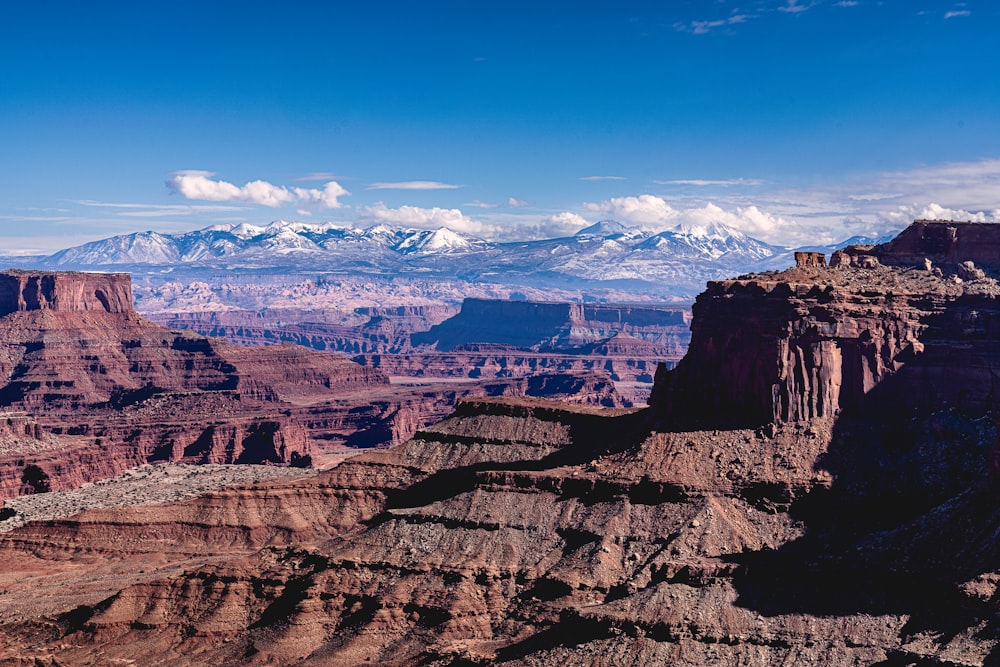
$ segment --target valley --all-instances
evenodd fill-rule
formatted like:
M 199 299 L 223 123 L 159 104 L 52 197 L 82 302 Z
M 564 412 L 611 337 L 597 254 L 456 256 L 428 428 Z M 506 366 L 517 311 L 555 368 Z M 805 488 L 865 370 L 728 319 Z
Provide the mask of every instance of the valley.
M 282 479 L 262 479 L 169 504 L 91 509 L 71 517 L 53 517 L 0 534 L 7 569 L 0 576 L 0 657 L 15 665 L 139 661 L 165 665 L 546 664 L 992 664 L 997 656 L 996 430 L 992 378 L 996 367 L 1000 225 L 918 221 L 889 244 L 851 246 L 824 263 L 805 256 L 796 268 L 712 282 L 694 305 L 689 350 L 674 370 L 658 369 L 649 406 L 642 409 L 576 404 L 523 396 L 466 397 L 443 422 L 421 427 L 397 447 L 355 455 L 332 468 Z

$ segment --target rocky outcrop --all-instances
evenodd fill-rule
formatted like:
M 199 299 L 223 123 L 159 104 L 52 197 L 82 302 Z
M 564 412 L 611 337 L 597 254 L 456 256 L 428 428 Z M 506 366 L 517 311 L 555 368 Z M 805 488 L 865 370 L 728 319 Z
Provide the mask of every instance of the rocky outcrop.
M 10 270 L 0 274 L 0 316 L 19 311 L 49 310 L 67 312 L 101 311 L 111 313 L 133 313 L 131 283 L 129 274 L 103 274 L 70 272 L 44 273 Z
M 391 376 L 454 378 L 477 378 L 490 379 L 524 377 L 546 373 L 590 372 L 607 374 L 612 380 L 651 383 L 658 364 L 663 363 L 670 367 L 674 366 L 678 358 L 663 354 L 659 349 L 647 349 L 643 346 L 630 346 L 628 350 L 618 349 L 616 341 L 604 346 L 593 345 L 593 351 L 576 354 L 538 353 L 500 349 L 484 350 L 482 346 L 474 346 L 482 351 L 458 350 L 446 353 L 428 352 L 415 352 L 390 355 L 354 355 L 352 360 L 362 365 L 380 370 Z
M 1000 376 L 1000 347 L 995 343 L 1000 307 L 996 282 L 981 272 L 971 281 L 909 265 L 916 238 L 930 229 L 947 229 L 946 223 L 917 222 L 891 243 L 856 251 L 850 263 L 838 262 L 837 268 L 801 267 L 781 273 L 711 283 L 695 304 L 690 351 L 675 370 L 659 374 L 651 400 L 663 421 L 684 420 L 696 415 L 730 424 L 752 425 L 836 417 L 846 411 L 907 411 L 916 413 L 934 406 L 954 406 L 982 414 L 994 405 L 996 377 Z M 908 383 L 907 400 L 902 405 L 894 396 L 880 402 L 877 387 L 897 375 L 896 383 Z M 998 225 L 968 224 L 957 229 L 976 228 L 978 239 L 990 229 L 999 237 Z M 879 261 L 864 269 L 858 257 L 877 257 Z M 952 247 L 948 256 L 961 258 Z
M 102 511 L 22 528 L 0 538 L 0 554 L 18 570 L 39 573 L 19 582 L 0 574 L 6 594 L 0 604 L 0 657 L 27 660 L 52 656 L 67 664 L 123 658 L 167 664 L 554 664 L 602 664 L 611 657 L 626 664 L 871 664 L 901 656 L 913 661 L 942 650 L 970 665 L 979 654 L 968 633 L 937 639 L 915 634 L 908 612 L 877 606 L 850 607 L 856 589 L 830 577 L 830 564 L 821 560 L 804 568 L 812 583 L 779 557 L 805 539 L 809 527 L 789 508 L 814 506 L 833 478 L 817 464 L 829 451 L 832 422 L 777 426 L 773 431 L 745 430 L 648 434 L 642 414 L 571 407 L 547 401 L 507 398 L 466 401 L 449 418 L 396 449 L 359 456 L 312 480 L 221 492 L 166 508 Z M 859 541 L 827 547 L 837 563 L 871 582 L 885 576 L 883 550 L 902 538 L 892 536 L 875 545 Z M 99 559 L 84 573 L 72 568 L 73 554 L 99 542 L 110 525 L 120 535 L 113 559 Z M 169 540 L 150 573 L 149 541 Z M 796 593 L 827 595 L 826 585 L 842 589 L 826 601 L 797 600 Z M 954 614 L 936 598 L 924 606 Z M 195 544 L 220 544 L 207 556 Z M 969 593 L 953 603 L 968 605 Z
M 161 314 L 152 315 L 155 321 L 171 326 L 185 328 L 247 346 L 273 345 L 289 341 L 312 349 L 347 353 L 360 365 L 380 370 L 391 376 L 419 378 L 471 378 L 491 380 L 555 373 L 604 373 L 620 385 L 619 389 L 638 402 L 646 402 L 656 368 L 661 362 L 671 369 L 683 355 L 690 337 L 688 312 L 682 308 L 624 306 L 468 299 L 463 312 L 448 320 L 453 310 L 443 307 L 421 306 L 390 308 L 357 308 L 352 312 L 279 310 L 250 313 L 243 311 Z M 439 332 L 448 340 L 439 345 Z
M 36 274 L 12 271 L 0 276 L 0 288 L 9 312 L 0 319 L 0 405 L 6 413 L 7 429 L 0 436 L 0 496 L 74 487 L 150 461 L 237 462 L 305 465 L 311 460 L 313 437 L 293 413 L 303 406 L 321 404 L 333 396 L 354 395 L 355 404 L 367 402 L 363 392 L 388 388 L 388 379 L 376 370 L 361 367 L 343 358 L 291 346 L 248 349 L 215 339 L 165 329 L 142 320 L 131 308 L 129 276 L 69 273 Z
M 797 251 L 793 253 L 797 267 L 823 267 L 827 265 L 824 253 L 818 252 L 801 252 Z
M 448 414 L 459 397 L 478 395 L 557 395 L 600 404 L 620 405 L 622 400 L 606 376 L 583 373 L 541 374 L 537 379 L 503 378 L 454 386 L 453 382 L 415 388 L 392 386 L 383 371 L 358 365 L 341 356 L 287 344 L 263 347 L 241 347 L 219 339 L 165 329 L 145 321 L 129 308 L 95 309 L 86 299 L 74 301 L 69 296 L 116 293 L 123 299 L 128 293 L 128 276 L 89 274 L 14 275 L 26 285 L 42 285 L 44 298 L 0 318 L 0 407 L 9 415 L 10 435 L 0 431 L 0 497 L 79 486 L 148 462 L 251 463 L 301 466 L 324 460 L 344 447 L 390 446 L 407 440 L 418 429 Z M 383 316 L 372 312 L 363 314 L 370 319 Z
M 1000 268 L 1000 238 L 997 234 L 997 224 L 932 220 L 917 220 L 888 243 L 873 248 L 872 253 L 883 263 L 898 266 L 920 266 L 926 258 L 933 263 L 954 266 L 967 261 L 994 268 Z

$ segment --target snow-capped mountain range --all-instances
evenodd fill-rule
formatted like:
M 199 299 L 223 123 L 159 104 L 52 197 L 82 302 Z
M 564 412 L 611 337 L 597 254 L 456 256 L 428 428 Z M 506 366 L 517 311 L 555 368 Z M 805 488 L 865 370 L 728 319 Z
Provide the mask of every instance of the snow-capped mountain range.
M 159 265 L 185 263 L 203 263 L 218 260 L 271 258 L 277 267 L 287 262 L 289 257 L 304 259 L 318 257 L 330 252 L 351 247 L 361 250 L 390 250 L 399 254 L 465 252 L 487 247 L 489 243 L 443 228 L 432 230 L 398 229 L 382 225 L 361 229 L 334 225 L 278 221 L 266 226 L 256 226 L 245 223 L 213 226 L 182 234 L 165 234 L 149 231 L 117 236 L 62 250 L 47 258 L 46 262 L 57 265 L 90 266 L 130 264 Z
M 568 237 L 518 242 L 490 242 L 448 229 L 420 230 L 378 225 L 362 229 L 350 226 L 279 221 L 261 227 L 244 223 L 217 225 L 182 234 L 165 234 L 149 231 L 118 236 L 69 248 L 38 260 L 38 265 L 59 268 L 147 271 L 155 267 L 224 268 L 228 270 L 273 268 L 306 271 L 412 276 L 509 283 L 570 286 L 575 284 L 613 281 L 619 287 L 631 285 L 670 294 L 696 294 L 708 280 L 746 272 L 789 266 L 791 251 L 764 243 L 726 225 L 683 226 L 657 233 L 605 219 Z

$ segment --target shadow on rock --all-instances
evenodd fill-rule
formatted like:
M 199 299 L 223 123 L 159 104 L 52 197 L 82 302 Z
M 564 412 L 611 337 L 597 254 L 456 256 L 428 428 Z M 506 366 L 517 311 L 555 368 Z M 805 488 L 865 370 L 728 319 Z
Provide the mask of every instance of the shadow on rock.
M 1000 481 L 990 473 L 991 447 L 996 438 L 994 385 L 999 377 L 993 362 L 1000 359 L 1000 341 L 986 337 L 970 340 L 967 327 L 961 345 L 955 345 L 955 320 L 969 313 L 968 304 L 929 318 L 924 352 L 861 398 L 848 401 L 835 426 L 829 448 L 816 467 L 830 471 L 835 481 L 829 489 L 818 489 L 791 505 L 791 515 L 805 524 L 806 534 L 776 550 L 745 553 L 729 558 L 741 565 L 734 581 L 739 594 L 737 604 L 768 615 L 791 614 L 829 615 L 884 614 L 909 616 L 901 641 L 922 633 L 934 636 L 934 643 L 942 647 L 959 634 L 972 634 L 981 639 L 1000 639 L 1000 621 L 994 618 L 1000 597 Z M 905 651 L 885 664 L 912 664 L 912 656 Z M 987 664 L 1000 661 L 999 648 Z

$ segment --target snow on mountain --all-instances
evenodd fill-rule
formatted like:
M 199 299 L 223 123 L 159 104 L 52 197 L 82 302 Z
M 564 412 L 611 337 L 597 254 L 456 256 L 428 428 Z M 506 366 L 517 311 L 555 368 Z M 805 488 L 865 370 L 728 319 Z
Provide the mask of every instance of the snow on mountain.
M 475 249 L 477 239 L 470 239 L 445 227 L 441 227 L 432 231 L 425 230 L 415 231 L 408 236 L 393 249 L 404 254 L 417 253 L 452 253 L 467 252 Z
M 281 227 L 273 228 L 269 226 L 265 234 L 257 243 L 260 249 L 280 253 L 287 253 L 299 251 L 320 252 L 319 246 L 308 238 L 287 227 Z
M 238 238 L 246 240 L 262 235 L 266 228 L 253 225 L 246 223 L 238 223 L 240 224 L 230 225 L 228 230 L 224 229 L 223 225 L 221 231 L 228 231 Z M 203 232 L 208 230 L 199 230 Z
M 721 223 L 715 223 L 704 226 L 695 226 L 679 225 L 671 231 L 666 231 L 652 236 L 638 244 L 637 249 L 643 251 L 653 251 L 675 257 L 683 257 L 730 261 L 757 260 L 770 257 L 776 254 L 775 248 Z
M 603 220 L 595 223 L 576 232 L 574 236 L 593 236 L 606 237 L 625 234 L 636 229 L 614 220 Z
M 78 265 L 95 265 L 128 263 L 147 264 L 170 264 L 178 262 L 181 256 L 176 244 L 174 237 L 148 231 L 128 235 L 118 236 L 85 244 L 57 252 L 48 259 L 51 263 L 59 265 L 73 264 Z
M 228 269 L 272 267 L 286 269 L 431 276 L 474 281 L 538 280 L 548 284 L 568 284 L 577 281 L 634 281 L 693 294 L 703 289 L 704 281 L 763 268 L 765 261 L 778 261 L 778 249 L 721 224 L 679 227 L 656 234 L 612 220 L 605 220 L 585 228 L 570 237 L 494 244 L 444 227 L 429 231 L 377 225 L 363 229 L 331 223 L 319 224 L 279 221 L 263 226 L 247 224 L 216 225 L 183 234 L 170 235 L 146 232 L 115 237 L 64 250 L 43 260 L 43 264 L 79 268 L 134 265 L 185 266 L 192 268 L 224 266 Z

